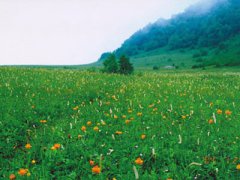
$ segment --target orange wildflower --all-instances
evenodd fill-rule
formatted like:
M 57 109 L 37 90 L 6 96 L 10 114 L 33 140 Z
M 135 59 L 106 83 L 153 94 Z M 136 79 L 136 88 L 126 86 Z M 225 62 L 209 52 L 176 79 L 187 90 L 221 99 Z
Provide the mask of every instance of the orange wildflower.
M 186 119 L 186 116 L 184 115 L 180 116 L 183 118 L 181 119 Z
M 90 122 L 89 120 L 87 123 L 88 126 L 91 126 L 92 124 L 91 120 Z
M 153 110 L 154 112 L 158 110 L 158 108 L 154 108 Z
M 125 120 L 125 123 L 128 124 L 130 123 L 130 120 Z
M 136 165 L 137 164 L 138 165 L 142 165 L 144 161 L 139 157 L 135 160 Z
M 99 130 L 100 129 L 96 126 L 92 129 L 94 129 L 94 131 L 98 132 Z
M 222 114 L 222 110 L 218 109 L 217 112 L 217 114 Z
M 225 113 L 227 115 L 231 115 L 233 113 L 229 110 L 226 110 Z
M 78 110 L 79 107 L 77 106 L 72 109 L 76 111 L 77 110 Z
M 40 120 L 40 123 L 46 123 L 48 121 L 46 120 Z
M 120 135 L 122 134 L 122 131 L 116 131 L 115 134 Z
M 92 167 L 95 163 L 93 160 L 90 160 L 89 163 Z
M 100 174 L 101 172 L 101 168 L 97 165 L 92 168 L 92 172 L 96 174 Z
M 26 149 L 30 149 L 32 147 L 30 143 L 27 143 L 25 146 Z
M 82 126 L 81 130 L 85 132 L 86 130 L 86 126 Z
M 155 105 L 153 104 L 151 104 L 147 107 L 151 108 Z
M 58 149 L 62 146 L 58 143 L 56 143 L 55 145 L 54 143 L 54 148 L 57 149 Z
M 21 168 L 18 172 L 19 175 L 23 176 L 27 174 L 28 170 L 29 169 L 25 169 Z
M 82 137 L 82 135 L 78 135 L 78 139 L 81 139 Z
M 142 140 L 146 138 L 146 135 L 144 134 L 142 134 L 141 137 Z
M 15 180 L 16 179 L 16 175 L 14 174 L 10 174 L 9 179 L 11 180 Z
M 240 164 L 237 164 L 236 169 L 239 170 L 240 170 Z
M 209 119 L 208 123 L 211 124 L 215 123 L 214 122 L 213 119 Z
M 117 119 L 119 117 L 116 115 L 114 115 L 114 119 Z
M 104 127 L 106 124 L 106 122 L 102 120 L 101 119 L 101 123 Z

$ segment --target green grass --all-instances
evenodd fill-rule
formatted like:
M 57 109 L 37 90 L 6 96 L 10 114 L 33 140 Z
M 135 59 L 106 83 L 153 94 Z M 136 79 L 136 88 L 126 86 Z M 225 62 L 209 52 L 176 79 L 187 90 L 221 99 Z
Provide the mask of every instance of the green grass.
M 15 174 L 18 179 L 115 179 L 135 179 L 133 165 L 137 169 L 140 179 L 191 179 L 195 178 L 202 179 L 240 179 L 240 172 L 236 168 L 240 161 L 240 138 L 239 134 L 240 122 L 240 77 L 240 73 L 232 71 L 164 71 L 156 73 L 144 72 L 129 76 L 102 74 L 97 72 L 89 72 L 74 70 L 31 68 L 0 67 L 0 127 L 1 131 L 0 152 L 0 179 L 8 179 L 10 174 Z M 89 163 L 90 159 L 101 168 L 101 174 L 92 174 L 92 167 Z M 28 169 L 29 175 L 20 176 L 18 172 L 20 168 Z M 143 161 L 143 165 L 138 165 L 134 162 L 139 156 Z M 213 119 L 214 113 L 216 117 L 216 123 L 209 124 L 209 120 Z M 50 149 L 57 143 L 62 146 L 56 150 Z M 24 146 L 29 142 L 32 146 L 29 150 Z M 146 139 L 141 139 L 142 134 L 146 135 Z M 86 126 L 86 131 L 82 131 L 82 126 Z M 98 127 L 100 131 L 95 131 L 93 127 Z M 46 123 L 41 123 L 40 120 L 46 120 Z M 117 130 L 123 134 L 116 134 Z M 221 114 L 217 113 L 220 108 Z M 228 110 L 232 113 L 227 115 Z M 91 121 L 91 125 L 86 124 Z

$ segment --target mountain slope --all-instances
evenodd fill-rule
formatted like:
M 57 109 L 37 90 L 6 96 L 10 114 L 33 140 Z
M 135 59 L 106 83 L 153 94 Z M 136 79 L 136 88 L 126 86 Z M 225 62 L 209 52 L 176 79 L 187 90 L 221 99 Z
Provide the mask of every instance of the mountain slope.
M 240 65 L 240 58 L 238 58 L 240 53 L 240 0 L 217 0 L 207 4 L 199 4 L 191 7 L 183 13 L 176 16 L 169 20 L 159 20 L 156 22 L 147 26 L 133 34 L 130 38 L 125 41 L 119 49 L 115 50 L 115 54 L 119 56 L 123 54 L 130 56 L 134 65 L 141 66 L 163 65 L 172 64 L 180 66 L 187 66 L 191 67 L 194 65 L 199 65 L 199 67 L 209 65 Z

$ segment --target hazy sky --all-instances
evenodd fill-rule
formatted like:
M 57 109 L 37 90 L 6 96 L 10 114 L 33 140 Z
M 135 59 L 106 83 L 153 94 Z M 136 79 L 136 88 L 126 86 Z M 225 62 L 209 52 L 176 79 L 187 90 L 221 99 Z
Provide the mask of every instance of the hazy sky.
M 0 0 L 0 65 L 15 64 L 81 64 L 93 62 L 97 60 L 103 52 L 112 51 L 121 46 L 122 43 L 132 34 L 149 23 L 155 21 L 160 18 L 168 18 L 172 15 L 181 12 L 190 5 L 201 0 Z

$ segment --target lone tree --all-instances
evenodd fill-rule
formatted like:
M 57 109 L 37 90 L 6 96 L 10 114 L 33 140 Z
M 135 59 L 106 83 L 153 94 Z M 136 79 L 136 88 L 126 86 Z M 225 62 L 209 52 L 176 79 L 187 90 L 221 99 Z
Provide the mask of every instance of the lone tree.
M 103 71 L 109 73 L 117 73 L 118 71 L 118 66 L 115 55 L 114 54 L 110 54 L 107 58 L 103 63 L 104 67 Z
M 134 69 L 132 64 L 130 63 L 129 58 L 128 58 L 124 55 L 122 55 L 119 60 L 119 73 L 122 74 L 129 74 L 133 73 L 133 71 Z

